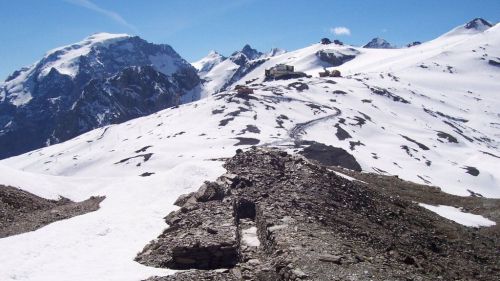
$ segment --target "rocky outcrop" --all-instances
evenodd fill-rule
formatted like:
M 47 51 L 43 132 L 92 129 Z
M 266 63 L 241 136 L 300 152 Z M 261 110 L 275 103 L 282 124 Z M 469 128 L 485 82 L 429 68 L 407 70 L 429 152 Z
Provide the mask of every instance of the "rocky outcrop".
M 237 238 L 237 228 L 234 222 L 232 202 L 211 201 L 198 204 L 187 204 L 188 206 L 182 208 L 166 217 L 166 221 L 170 226 L 158 239 L 146 247 L 136 260 L 140 262 L 151 266 L 172 268 L 173 269 L 213 269 L 231 267 L 235 266 L 238 261 L 239 242 Z
M 81 202 L 73 202 L 69 199 L 63 198 L 59 200 L 50 200 L 42 198 L 22 190 L 12 187 L 0 185 L 0 238 L 23 233 L 35 230 L 53 222 L 73 217 L 97 210 L 101 201 L 103 201 L 105 197 L 93 197 Z
M 217 271 L 203 271 L 193 270 L 165 277 L 153 277 L 148 280 L 433 280 L 496 280 L 500 267 L 497 261 L 496 249 L 500 246 L 497 236 L 487 237 L 473 229 L 469 229 L 442 218 L 420 207 L 416 203 L 369 185 L 343 179 L 325 167 L 311 163 L 301 157 L 293 156 L 277 149 L 252 149 L 246 152 L 240 151 L 224 165 L 228 172 L 212 183 L 206 184 L 197 192 L 177 201 L 182 207 L 165 218 L 170 227 L 159 238 L 151 242 L 137 257 L 138 261 L 147 265 L 162 267 L 190 269 L 221 269 Z M 199 194 L 206 194 L 209 186 L 217 187 L 212 190 L 224 190 L 224 197 L 201 202 Z M 233 262 L 224 259 L 233 257 Z M 221 249 L 232 249 L 224 253 Z
M 357 50 L 350 48 L 342 51 L 334 50 L 321 50 L 316 53 L 316 56 L 322 61 L 327 63 L 328 65 L 326 66 L 339 66 L 350 60 L 354 59 L 359 53 Z
M 315 142 L 311 142 L 310 145 L 305 148 L 299 153 L 304 156 L 308 159 L 316 161 L 323 165 L 332 166 L 338 166 L 346 168 L 351 170 L 358 171 L 362 170 L 359 164 L 353 156 L 343 149 Z
M 406 47 L 409 48 L 417 46 L 423 44 L 419 41 L 414 41 L 414 42 L 407 44 Z

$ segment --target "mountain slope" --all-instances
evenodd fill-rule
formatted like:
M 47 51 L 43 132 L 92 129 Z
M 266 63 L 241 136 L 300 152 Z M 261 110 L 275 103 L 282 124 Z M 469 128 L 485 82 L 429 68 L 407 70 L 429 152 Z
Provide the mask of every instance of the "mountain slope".
M 211 51 L 207 56 L 203 58 L 198 61 L 191 63 L 198 71 L 200 75 L 206 74 L 208 72 L 214 67 L 226 59 L 227 58 L 220 54 L 215 51 Z
M 126 35 L 101 33 L 90 36 L 81 42 L 49 51 L 46 56 L 32 66 L 13 73 L 4 83 L 0 84 L 0 159 L 47 145 L 63 141 L 95 128 L 149 114 L 176 104 L 182 101 L 191 101 L 199 98 L 199 79 L 195 70 L 168 45 L 154 45 L 139 38 Z M 145 106 L 139 110 L 135 108 L 134 104 L 125 102 L 123 97 L 128 96 L 137 100 L 145 91 L 158 102 L 153 106 Z M 108 84 L 110 79 L 119 82 L 120 86 Z M 119 107 L 121 112 L 116 114 L 112 113 L 113 108 Z M 92 112 L 85 110 L 79 111 L 84 107 L 93 107 Z M 138 70 L 130 67 L 149 67 Z
M 444 36 L 411 48 L 384 50 L 318 44 L 270 58 L 242 77 L 237 83 L 254 80 L 248 85 L 254 89 L 254 94 L 246 95 L 227 90 L 195 102 L 168 109 L 140 118 L 90 131 L 68 141 L 0 161 L 0 184 L 16 186 L 46 198 L 56 199 L 59 194 L 77 202 L 94 195 L 107 196 L 97 212 L 52 224 L 36 231 L 0 240 L 0 279 L 55 280 L 98 280 L 105 276 L 109 280 L 135 280 L 173 272 L 142 266 L 132 261 L 134 257 L 150 240 L 156 238 L 165 226 L 163 216 L 176 208 L 172 205 L 179 195 L 193 191 L 205 180 L 213 180 L 224 172 L 221 159 L 233 156 L 237 148 L 247 149 L 251 145 L 279 147 L 296 154 L 318 142 L 342 149 L 353 156 L 365 172 L 392 175 L 419 183 L 438 186 L 445 192 L 463 196 L 480 196 L 500 198 L 498 167 L 500 163 L 500 132 L 497 93 L 500 69 L 488 61 L 500 61 L 500 27 L 496 25 L 487 30 Z M 314 77 L 288 80 L 264 81 L 264 70 L 279 63 L 290 64 Z M 336 67 L 320 59 L 320 52 L 355 56 Z M 317 73 L 325 68 L 341 70 L 343 78 L 319 78 Z
M 274 48 L 267 53 L 263 53 L 258 51 L 247 44 L 240 50 L 233 53 L 227 58 L 215 52 L 211 52 L 204 58 L 191 64 L 198 69 L 198 73 L 203 80 L 204 96 L 209 95 L 228 89 L 238 81 L 270 58 L 287 53 L 284 49 Z

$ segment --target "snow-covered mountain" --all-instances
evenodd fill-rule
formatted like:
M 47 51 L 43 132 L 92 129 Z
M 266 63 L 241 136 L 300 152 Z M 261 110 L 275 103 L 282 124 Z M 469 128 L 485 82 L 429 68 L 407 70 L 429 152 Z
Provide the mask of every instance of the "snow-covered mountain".
M 365 48 L 384 49 L 391 49 L 396 48 L 384 39 L 377 37 L 376 37 L 362 47 Z
M 271 49 L 269 52 L 265 53 L 258 51 L 247 44 L 240 50 L 234 52 L 227 58 L 212 50 L 207 56 L 192 64 L 198 71 L 200 78 L 203 79 L 203 88 L 204 96 L 210 95 L 229 88 L 235 84 L 235 82 L 239 80 L 268 59 L 272 57 L 284 54 L 286 51 L 282 49 L 276 48 Z
M 15 72 L 0 84 L 0 158 L 10 156 L 69 139 L 92 129 L 108 124 L 117 123 L 148 114 L 177 104 L 198 99 L 200 91 L 199 86 L 200 82 L 195 69 L 183 59 L 169 45 L 157 45 L 146 42 L 140 38 L 122 34 L 99 33 L 91 36 L 80 42 L 49 51 L 42 59 L 31 66 Z
M 287 52 L 286 50 L 279 48 L 272 48 L 270 51 L 264 54 L 263 55 L 264 58 L 268 57 L 272 57 L 276 56 L 281 55 Z
M 210 51 L 208 55 L 200 60 L 195 62 L 191 63 L 198 71 L 200 75 L 206 74 L 208 72 L 215 66 L 225 60 L 227 58 L 215 51 Z
M 82 200 L 94 195 L 106 196 L 99 211 L 52 224 L 33 232 L 0 239 L 0 280 L 101 280 L 103 275 L 108 280 L 139 280 L 154 275 L 170 274 L 171 271 L 146 267 L 133 262 L 135 255 L 165 227 L 163 216 L 176 207 L 172 206 L 178 195 L 196 190 L 204 180 L 212 180 L 224 172 L 220 159 L 234 155 L 236 148 L 247 149 L 250 145 L 279 147 L 296 154 L 312 141 L 341 148 L 354 156 L 363 171 L 391 175 L 419 183 L 438 186 L 445 192 L 465 196 L 480 194 L 485 197 L 500 198 L 500 122 L 498 93 L 500 76 L 500 24 L 487 29 L 467 29 L 463 26 L 433 40 L 410 48 L 394 49 L 374 49 L 332 44 L 317 44 L 264 59 L 247 60 L 243 65 L 254 65 L 239 76 L 234 76 L 240 67 L 231 57 L 218 63 L 208 72 L 212 89 L 222 88 L 231 80 L 231 85 L 248 83 L 254 94 L 239 94 L 229 88 L 195 102 L 163 110 L 147 116 L 93 130 L 64 142 L 0 161 L 0 184 L 13 185 L 47 198 L 62 196 L 75 200 Z M 288 64 L 311 76 L 297 79 L 265 81 L 264 70 L 280 63 Z M 323 68 L 340 70 L 343 78 L 318 77 Z M 107 80 L 110 89 L 119 84 L 117 78 Z M 151 71 L 155 69 L 140 67 L 128 71 Z M 330 54 L 327 59 L 320 54 Z

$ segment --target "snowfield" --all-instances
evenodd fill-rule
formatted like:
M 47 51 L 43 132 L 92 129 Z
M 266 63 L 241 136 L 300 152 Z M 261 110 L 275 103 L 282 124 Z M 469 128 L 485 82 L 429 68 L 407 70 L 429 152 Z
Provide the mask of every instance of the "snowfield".
M 465 226 L 470 227 L 492 226 L 496 224 L 496 223 L 482 216 L 468 213 L 464 212 L 460 209 L 450 206 L 446 206 L 442 205 L 436 206 L 429 205 L 427 204 L 419 203 L 420 206 L 425 208 L 443 217 L 456 222 Z
M 434 40 L 414 47 L 402 49 L 366 49 L 349 46 L 315 44 L 306 48 L 266 58 L 265 62 L 243 77 L 237 84 L 249 83 L 255 94 L 241 95 L 231 90 L 209 95 L 204 99 L 123 123 L 93 130 L 68 141 L 0 161 L 0 184 L 15 186 L 46 198 L 67 197 L 73 200 L 83 200 L 93 195 L 107 196 L 98 211 L 51 224 L 33 232 L 0 239 L 0 280 L 139 280 L 154 275 L 166 275 L 172 271 L 145 267 L 133 261 L 136 254 L 151 240 L 158 236 L 166 226 L 162 218 L 175 208 L 173 203 L 179 195 L 195 190 L 206 180 L 212 180 L 224 172 L 222 158 L 233 156 L 236 149 L 257 145 L 277 146 L 296 153 L 295 141 L 310 140 L 342 148 L 354 156 L 364 171 L 392 175 L 418 183 L 439 186 L 445 192 L 465 196 L 478 193 L 485 197 L 500 198 L 500 102 L 497 97 L 500 86 L 500 67 L 489 64 L 490 60 L 500 61 L 500 28 L 499 24 L 486 30 L 465 30 L 460 27 Z M 264 82 L 264 69 L 280 63 L 290 64 L 313 77 L 307 78 Z M 204 86 L 215 92 L 223 83 L 234 65 L 222 60 L 206 74 L 212 79 Z M 322 50 L 342 53 L 357 54 L 355 58 L 337 67 L 330 67 L 315 54 Z M 319 78 L 317 73 L 325 68 L 341 70 L 343 78 Z M 470 223 L 478 226 L 483 224 L 474 220 Z

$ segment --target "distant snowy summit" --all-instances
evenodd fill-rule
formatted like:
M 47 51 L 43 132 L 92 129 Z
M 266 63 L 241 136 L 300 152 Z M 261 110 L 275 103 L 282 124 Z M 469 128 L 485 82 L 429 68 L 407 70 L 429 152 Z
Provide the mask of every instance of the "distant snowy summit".
M 276 56 L 281 55 L 287 52 L 286 50 L 279 48 L 272 48 L 270 51 L 264 54 L 264 57 L 272 57 Z
M 483 32 L 494 26 L 493 24 L 481 18 L 475 18 L 469 22 L 464 25 L 454 28 L 443 36 L 449 36 L 465 34 L 471 34 Z M 377 37 L 369 42 L 363 46 L 363 48 L 382 49 L 393 49 L 398 47 L 391 44 L 383 38 Z M 422 44 L 418 40 L 413 42 L 406 45 L 407 48 L 414 47 Z
M 477 18 L 464 25 L 465 29 L 472 29 L 480 31 L 484 31 L 492 27 L 493 25 L 493 24 L 481 18 Z
M 447 33 L 442 36 L 454 36 L 467 35 L 481 33 L 495 26 L 491 23 L 481 18 L 476 18 L 462 26 L 459 26 L 453 29 Z
M 80 42 L 51 50 L 40 60 L 29 67 L 22 68 L 9 76 L 6 81 L 0 84 L 0 158 L 10 156 L 69 139 L 92 129 L 146 115 L 177 104 L 198 99 L 200 80 L 195 69 L 188 63 L 171 47 L 165 44 L 152 44 L 138 37 L 121 34 L 98 33 L 90 36 Z
M 200 73 L 205 73 L 209 71 L 215 66 L 226 59 L 227 58 L 217 52 L 218 51 L 216 51 L 211 50 L 207 56 L 203 58 L 198 61 L 191 63 Z
M 203 86 L 203 91 L 204 95 L 209 95 L 227 89 L 237 81 L 269 59 L 286 53 L 286 50 L 278 48 L 273 48 L 268 52 L 264 53 L 255 49 L 248 44 L 245 44 L 242 49 L 234 52 L 228 57 L 226 57 L 215 51 L 211 51 L 207 56 L 191 64 L 198 70 L 198 74 L 202 80 Z
M 392 45 L 389 42 L 384 39 L 377 37 L 376 37 L 369 42 L 363 46 L 363 48 L 382 49 L 392 49 L 396 47 Z

